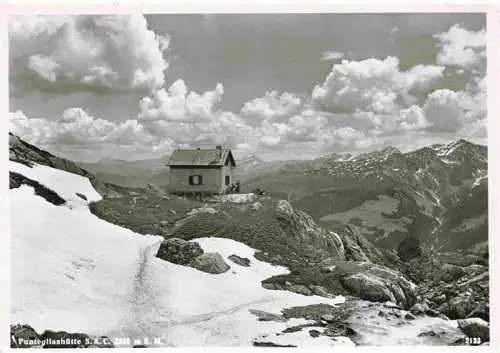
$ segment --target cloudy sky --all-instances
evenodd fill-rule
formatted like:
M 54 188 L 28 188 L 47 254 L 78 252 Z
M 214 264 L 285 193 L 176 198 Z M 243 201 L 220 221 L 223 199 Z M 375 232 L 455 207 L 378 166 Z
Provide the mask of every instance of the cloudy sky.
M 265 159 L 310 158 L 331 152 L 362 152 L 393 145 L 405 150 L 428 144 L 463 138 L 486 144 L 486 20 L 484 14 L 242 14 L 236 15 L 36 16 L 10 17 L 10 130 L 28 141 L 51 152 L 77 160 L 95 161 L 105 157 L 136 159 L 159 157 L 178 147 L 211 147 L 219 143 L 233 148 L 239 156 L 252 152 Z

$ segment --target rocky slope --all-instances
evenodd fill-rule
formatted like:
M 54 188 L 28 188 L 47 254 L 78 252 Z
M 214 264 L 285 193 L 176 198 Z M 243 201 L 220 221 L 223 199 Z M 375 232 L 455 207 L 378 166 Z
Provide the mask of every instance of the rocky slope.
M 398 254 L 376 246 L 369 240 L 372 234 L 357 222 L 321 222 L 297 207 L 299 199 L 285 200 L 273 196 L 239 195 L 233 198 L 217 198 L 198 201 L 169 195 L 160 188 L 152 186 L 139 189 L 126 189 L 102 182 L 70 161 L 59 158 L 38 149 L 10 135 L 11 160 L 33 168 L 22 169 L 19 165 L 11 171 L 11 189 L 16 190 L 26 186 L 34 188 L 36 194 L 55 205 L 59 197 L 66 205 L 69 196 L 72 203 L 88 205 L 92 213 L 102 219 L 140 234 L 154 234 L 163 236 L 164 240 L 155 253 L 156 258 L 175 266 L 205 273 L 210 276 L 230 276 L 234 274 L 234 265 L 238 269 L 252 269 L 258 261 L 275 266 L 290 269 L 289 273 L 270 274 L 260 280 L 260 289 L 277 297 L 287 293 L 313 299 L 319 297 L 328 300 L 343 294 L 355 308 L 345 317 L 339 313 L 339 321 L 317 317 L 318 307 L 296 310 L 313 313 L 317 321 L 292 325 L 290 311 L 284 310 L 280 319 L 267 310 L 253 309 L 251 313 L 260 321 L 275 320 L 288 323 L 285 330 L 286 337 L 255 337 L 254 345 L 279 345 L 297 335 L 303 340 L 304 328 L 308 328 L 307 337 L 350 337 L 350 341 L 359 344 L 377 344 L 374 336 L 390 335 L 382 344 L 397 343 L 393 338 L 411 336 L 410 342 L 428 344 L 443 344 L 464 343 L 464 329 L 451 325 L 448 319 L 468 318 L 489 320 L 489 303 L 487 259 L 479 249 L 479 254 L 462 254 L 438 252 L 430 247 L 424 247 L 428 238 L 416 237 L 419 241 L 402 248 Z M 91 184 L 104 198 L 100 201 L 87 199 L 86 193 L 52 194 L 57 188 L 57 179 L 37 180 L 30 170 L 40 164 L 88 178 Z M 386 194 L 374 194 L 386 205 L 394 202 L 383 197 L 396 199 L 406 206 L 402 209 L 398 208 L 395 214 L 403 214 L 415 222 L 410 216 L 421 213 L 412 193 L 392 187 L 385 190 Z M 217 248 L 224 256 L 210 250 L 210 239 L 225 239 L 237 242 L 256 250 L 252 256 Z M 387 160 L 400 153 L 393 149 L 356 159 L 364 163 L 373 159 Z M 358 218 L 372 220 L 378 216 L 365 207 L 364 212 L 358 213 Z M 485 325 L 475 322 L 462 323 L 462 327 L 476 327 L 467 331 L 476 333 Z M 445 150 L 447 158 L 462 147 L 452 146 Z M 201 238 L 208 250 L 203 251 L 196 241 Z M 479 180 L 471 190 L 482 187 L 484 178 Z M 371 319 L 367 321 L 361 319 L 365 310 Z M 386 331 L 374 330 L 374 325 L 382 325 Z M 434 151 L 444 153 L 442 147 L 434 147 Z M 189 328 L 183 320 L 179 328 Z M 385 217 L 394 222 L 396 216 Z M 335 201 L 330 207 L 340 207 Z M 411 315 L 420 316 L 415 322 Z
M 410 235 L 425 241 L 429 246 L 441 251 L 485 249 L 487 241 L 488 214 L 487 201 L 487 148 L 462 140 L 446 145 L 435 145 L 403 154 L 393 147 L 343 160 L 336 158 L 323 158 L 305 163 L 291 164 L 286 168 L 248 180 L 244 186 L 249 190 L 258 187 L 290 201 L 296 207 L 327 224 L 348 224 L 359 229 L 375 246 L 393 250 L 401 240 Z
M 29 165 L 34 163 L 51 167 L 57 169 L 63 170 L 71 173 L 83 176 L 88 178 L 96 190 L 104 197 L 110 198 L 117 197 L 121 197 L 124 192 L 126 192 L 124 188 L 102 181 L 92 174 L 78 166 L 77 164 L 69 160 L 55 156 L 48 152 L 40 149 L 35 146 L 28 143 L 9 132 L 9 159 L 13 161 Z M 11 174 L 10 181 L 11 185 L 17 184 L 15 174 Z

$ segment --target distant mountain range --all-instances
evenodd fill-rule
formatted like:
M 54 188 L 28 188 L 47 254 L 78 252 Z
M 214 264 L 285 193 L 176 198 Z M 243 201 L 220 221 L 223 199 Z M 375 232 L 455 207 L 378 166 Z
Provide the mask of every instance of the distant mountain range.
M 170 156 L 166 155 L 159 158 L 151 159 L 129 161 L 106 157 L 96 162 L 77 162 L 81 167 L 86 169 L 105 181 L 119 185 L 133 187 L 141 187 L 147 184 L 155 184 L 159 186 L 164 186 L 169 184 L 169 174 L 167 164 Z M 258 175 L 278 170 L 289 165 L 301 165 L 310 163 L 310 161 L 294 160 L 265 161 L 254 154 L 250 154 L 237 160 L 237 167 L 234 172 L 235 179 L 243 181 Z M 348 160 L 355 157 L 351 154 L 331 154 L 323 158 L 338 160 Z
M 488 206 L 487 147 L 463 140 L 444 145 L 439 144 L 404 153 L 392 147 L 344 159 L 335 155 L 310 161 L 286 164 L 282 168 L 255 176 L 247 180 L 244 185 L 247 189 L 260 188 L 279 197 L 286 198 L 299 208 L 328 224 L 347 223 L 359 228 L 377 246 L 390 247 L 408 235 L 414 235 L 431 243 L 438 249 L 457 249 L 486 248 L 488 236 Z
M 119 185 L 131 187 L 141 187 L 148 184 L 153 184 L 161 186 L 168 185 L 169 179 L 169 174 L 167 164 L 170 156 L 167 155 L 160 158 L 131 161 L 109 158 L 106 157 L 95 163 L 77 162 L 81 167 L 91 172 L 99 178 L 104 181 Z

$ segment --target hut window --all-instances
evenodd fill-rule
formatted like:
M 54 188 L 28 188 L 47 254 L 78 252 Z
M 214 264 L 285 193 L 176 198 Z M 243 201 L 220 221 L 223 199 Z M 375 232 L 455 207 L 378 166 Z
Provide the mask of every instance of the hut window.
M 200 175 L 193 175 L 189 176 L 189 184 L 192 185 L 201 185 L 202 183 L 202 176 Z
M 225 185 L 229 185 L 230 183 L 230 177 L 231 176 L 227 175 L 225 177 Z

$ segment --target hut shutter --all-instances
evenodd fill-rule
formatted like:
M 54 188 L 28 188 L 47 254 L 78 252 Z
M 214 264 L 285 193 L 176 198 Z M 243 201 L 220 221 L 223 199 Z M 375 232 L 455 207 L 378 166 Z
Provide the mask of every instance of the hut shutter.
M 201 185 L 202 183 L 202 176 L 200 175 L 190 175 L 188 180 L 190 185 Z

